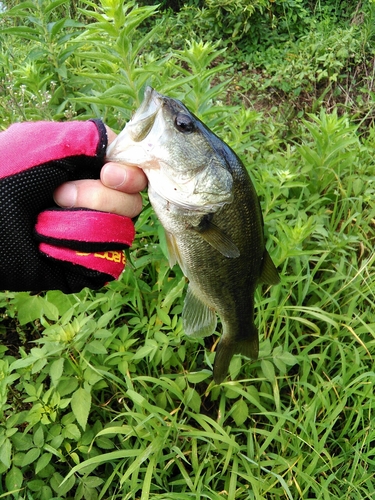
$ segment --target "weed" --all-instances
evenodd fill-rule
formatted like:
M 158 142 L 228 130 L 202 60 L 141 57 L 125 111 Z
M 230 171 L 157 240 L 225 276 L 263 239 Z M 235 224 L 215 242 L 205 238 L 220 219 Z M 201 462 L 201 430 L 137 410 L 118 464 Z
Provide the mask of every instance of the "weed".
M 39 294 L 0 292 L 0 334 L 4 341 L 0 351 L 0 496 L 20 499 L 193 499 L 369 499 L 374 497 L 374 350 L 375 346 L 374 283 L 374 165 L 375 135 L 370 108 L 371 95 L 362 106 L 359 100 L 373 79 L 371 65 L 363 60 L 372 50 L 373 29 L 357 8 L 356 23 L 349 26 L 340 16 L 342 2 L 272 2 L 271 13 L 259 26 L 274 25 L 261 39 L 254 29 L 253 40 L 262 40 L 258 53 L 251 51 L 251 35 L 236 46 L 241 31 L 235 32 L 234 43 L 210 42 L 220 24 L 201 37 L 190 35 L 199 31 L 195 2 L 175 15 L 156 14 L 156 7 L 114 0 L 72 2 L 16 1 L 1 14 L 0 115 L 2 128 L 16 120 L 104 118 L 113 128 L 120 129 L 141 100 L 144 84 L 151 84 L 164 93 L 180 98 L 242 157 L 260 195 L 269 250 L 280 270 L 282 284 L 257 291 L 256 315 L 260 336 L 260 358 L 253 362 L 236 355 L 229 366 L 230 377 L 218 387 L 212 381 L 212 365 L 217 337 L 194 341 L 183 336 L 181 316 L 186 281 L 179 267 L 169 268 L 162 230 L 149 204 L 136 221 L 137 235 L 124 276 L 100 291 L 66 295 L 56 291 Z M 302 94 L 309 95 L 306 113 L 299 114 Z M 263 111 L 252 98 L 253 94 L 269 104 Z M 246 24 L 258 19 L 256 11 L 245 19 Z M 234 2 L 230 9 L 242 9 L 243 2 Z M 290 65 L 282 63 L 285 53 L 290 54 Z

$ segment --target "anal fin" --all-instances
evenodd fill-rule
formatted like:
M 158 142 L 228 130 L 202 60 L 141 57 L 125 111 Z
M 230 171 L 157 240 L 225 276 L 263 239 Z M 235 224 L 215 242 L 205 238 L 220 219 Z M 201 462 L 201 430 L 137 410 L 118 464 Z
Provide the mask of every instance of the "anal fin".
M 213 334 L 216 328 L 217 320 L 215 311 L 204 304 L 201 300 L 194 292 L 190 284 L 189 285 L 184 303 L 182 314 L 183 323 L 183 327 L 186 334 L 191 337 L 204 337 Z

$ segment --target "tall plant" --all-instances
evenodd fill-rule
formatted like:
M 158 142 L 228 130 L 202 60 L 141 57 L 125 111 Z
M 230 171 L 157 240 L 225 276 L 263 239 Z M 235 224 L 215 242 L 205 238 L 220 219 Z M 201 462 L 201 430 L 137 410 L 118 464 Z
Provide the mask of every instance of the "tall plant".
M 51 119 L 71 118 L 81 114 L 106 118 L 113 124 L 114 108 L 131 108 L 134 100 L 139 103 L 142 87 L 163 61 L 155 62 L 151 54 L 150 42 L 157 28 L 142 36 L 137 31 L 141 23 L 156 11 L 156 7 L 138 7 L 134 1 L 129 2 L 104 0 L 97 4 L 84 0 L 77 3 L 76 12 L 79 21 L 70 19 L 71 2 L 64 0 L 49 1 L 45 0 L 32 0 L 16 5 L 2 14 L 2 20 L 5 25 L 0 34 L 3 50 L 1 57 L 4 63 L 0 72 L 0 84 L 4 91 L 2 100 L 9 112 L 5 115 L 4 120 L 12 121 L 14 113 L 24 119 L 46 118 Z M 23 45 L 13 43 L 22 40 Z
M 45 118 L 53 118 L 56 112 L 63 113 L 66 109 L 69 98 L 75 91 L 73 75 L 71 71 L 71 62 L 83 44 L 78 38 L 79 33 L 85 28 L 85 23 L 70 18 L 70 3 L 66 0 L 57 0 L 53 2 L 33 0 L 19 3 L 9 9 L 5 9 L 1 16 L 3 26 L 0 32 L 0 37 L 2 49 L 1 59 L 4 64 L 0 68 L 0 83 L 4 91 L 2 98 L 6 105 L 4 109 L 9 109 L 8 119 L 12 122 L 12 116 L 16 110 L 16 116 L 20 114 L 25 119 L 35 119 L 41 115 Z

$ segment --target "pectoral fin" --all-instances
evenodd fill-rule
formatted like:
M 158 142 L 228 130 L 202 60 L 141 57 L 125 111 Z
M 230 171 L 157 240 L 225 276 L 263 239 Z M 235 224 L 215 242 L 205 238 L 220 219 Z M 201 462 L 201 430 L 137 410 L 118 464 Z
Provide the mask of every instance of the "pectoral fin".
M 258 282 L 272 285 L 277 284 L 281 281 L 277 270 L 270 256 L 266 249 L 263 254 L 262 269 L 261 274 Z
M 230 238 L 215 224 L 206 217 L 205 217 L 199 226 L 192 228 L 194 230 L 198 232 L 204 240 L 223 255 L 229 258 L 236 258 L 240 256 L 240 251 Z
M 186 296 L 182 313 L 183 325 L 184 330 L 187 335 L 193 337 L 204 337 L 212 334 L 216 328 L 217 320 L 215 311 L 204 304 L 194 292 L 190 284 Z

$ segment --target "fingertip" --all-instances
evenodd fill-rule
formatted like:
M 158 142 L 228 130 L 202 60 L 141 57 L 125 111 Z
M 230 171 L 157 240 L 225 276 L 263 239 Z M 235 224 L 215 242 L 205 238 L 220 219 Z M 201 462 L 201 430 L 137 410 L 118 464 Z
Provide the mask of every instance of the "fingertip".
M 119 190 L 123 192 L 131 194 L 140 192 L 147 187 L 147 178 L 142 169 L 132 166 L 128 166 L 120 163 L 108 162 L 103 167 L 101 173 L 101 180 L 104 185 L 113 189 Z
M 78 195 L 78 191 L 77 186 L 74 182 L 68 182 L 59 186 L 55 191 L 53 195 L 54 200 L 56 204 L 63 208 L 72 208 L 76 206 L 77 199 Z
M 115 163 L 107 163 L 102 167 L 101 174 L 101 180 L 104 185 L 110 188 L 114 189 L 118 189 L 122 187 L 125 183 L 127 178 L 127 172 L 126 168 L 120 166 Z

